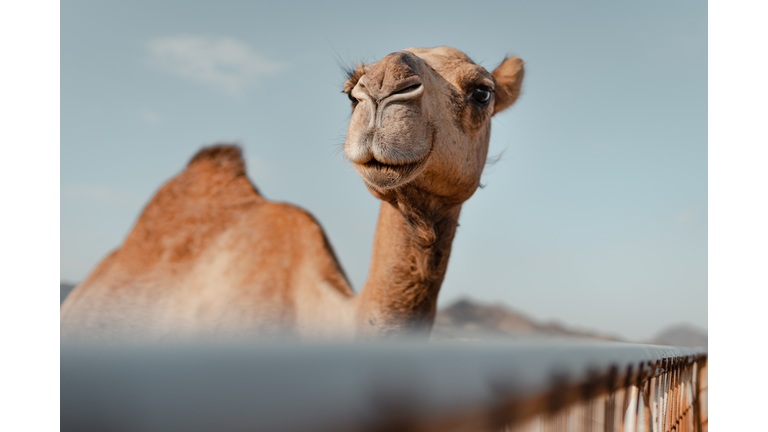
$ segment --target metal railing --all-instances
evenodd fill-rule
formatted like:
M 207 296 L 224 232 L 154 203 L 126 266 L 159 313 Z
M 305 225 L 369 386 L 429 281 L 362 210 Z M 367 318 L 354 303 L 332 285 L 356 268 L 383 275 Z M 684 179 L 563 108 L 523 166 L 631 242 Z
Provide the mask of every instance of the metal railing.
M 707 431 L 707 352 L 701 349 L 604 342 L 547 339 L 497 343 L 309 345 L 274 344 L 143 347 L 139 346 L 103 348 L 63 346 L 61 353 L 61 430 L 66 431 L 102 430 L 125 431 L 491 431 Z
M 571 396 L 571 401 L 558 409 L 544 409 L 526 421 L 506 426 L 503 431 L 599 431 L 646 432 L 667 431 L 689 432 L 707 430 L 707 357 L 705 353 L 699 353 L 659 359 L 640 363 L 637 371 L 633 372 L 631 363 L 623 375 L 615 369 L 602 379 L 604 388 L 599 395 L 590 394 L 590 389 L 601 385 L 601 378 L 581 386 L 582 396 Z

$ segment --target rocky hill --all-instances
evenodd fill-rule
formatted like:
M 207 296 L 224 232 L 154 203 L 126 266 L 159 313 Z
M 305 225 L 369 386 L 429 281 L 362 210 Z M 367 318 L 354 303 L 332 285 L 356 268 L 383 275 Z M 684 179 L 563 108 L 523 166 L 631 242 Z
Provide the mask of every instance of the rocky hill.
M 700 347 L 708 348 L 708 334 L 707 330 L 699 328 L 690 324 L 680 324 L 668 327 L 659 332 L 654 338 L 654 343 L 677 346 Z
M 524 315 L 500 305 L 485 305 L 466 299 L 462 299 L 438 312 L 432 334 L 432 340 L 476 340 L 517 338 L 534 336 L 539 337 L 570 337 L 609 340 L 621 340 L 615 337 L 568 329 L 557 323 L 537 323 Z

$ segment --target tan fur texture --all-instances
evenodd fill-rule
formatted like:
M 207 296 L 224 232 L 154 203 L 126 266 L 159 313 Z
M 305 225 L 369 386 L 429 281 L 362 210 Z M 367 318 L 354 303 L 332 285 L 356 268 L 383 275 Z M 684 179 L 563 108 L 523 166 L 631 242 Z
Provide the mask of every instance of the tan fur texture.
M 344 151 L 374 196 L 383 200 L 375 238 L 369 278 L 359 295 L 355 296 L 319 224 L 306 212 L 294 206 L 265 201 L 247 179 L 239 147 L 218 145 L 204 149 L 193 158 L 186 170 L 163 186 L 147 206 L 123 245 L 107 257 L 70 295 L 61 308 L 61 339 L 69 341 L 168 341 L 190 338 L 288 338 L 311 339 L 338 337 L 374 339 L 429 335 L 434 319 L 437 296 L 444 277 L 462 203 L 477 190 L 488 150 L 491 116 L 513 104 L 519 95 L 524 63 L 517 58 L 507 59 L 491 74 L 456 49 L 442 47 L 430 49 L 413 48 L 389 55 L 375 64 L 359 65 L 343 88 L 353 101 L 353 111 Z

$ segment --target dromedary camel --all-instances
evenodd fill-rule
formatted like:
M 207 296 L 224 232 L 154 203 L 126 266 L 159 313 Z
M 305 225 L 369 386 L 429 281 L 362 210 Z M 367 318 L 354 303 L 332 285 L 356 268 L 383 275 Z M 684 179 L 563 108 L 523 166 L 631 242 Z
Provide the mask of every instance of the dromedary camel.
M 428 337 L 434 320 L 438 293 L 445 273 L 462 204 L 478 187 L 488 150 L 492 116 L 510 106 L 518 97 L 524 73 L 523 63 L 518 57 L 508 58 L 490 74 L 456 49 L 442 47 L 429 49 L 413 48 L 390 54 L 374 64 L 357 66 L 343 87 L 352 102 L 352 115 L 343 151 L 374 196 L 382 200 L 368 279 L 358 296 L 353 292 L 320 226 L 309 213 L 293 206 L 264 200 L 247 178 L 239 147 L 221 145 L 205 148 L 195 156 L 184 171 L 161 188 L 146 207 L 122 247 L 110 254 L 71 294 L 61 308 L 62 340 L 118 341 L 129 340 L 156 341 L 191 337 L 267 337 L 385 339 L 407 336 Z

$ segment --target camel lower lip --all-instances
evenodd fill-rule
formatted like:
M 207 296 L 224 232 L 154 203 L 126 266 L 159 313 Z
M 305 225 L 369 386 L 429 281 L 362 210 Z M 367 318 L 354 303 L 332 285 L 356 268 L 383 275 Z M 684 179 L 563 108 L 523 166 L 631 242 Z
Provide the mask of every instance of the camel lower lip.
M 383 163 L 373 159 L 363 164 L 355 164 L 356 169 L 367 182 L 372 185 L 383 189 L 390 188 L 401 184 L 411 179 L 413 175 L 423 163 L 423 161 L 412 163 L 395 165 Z

